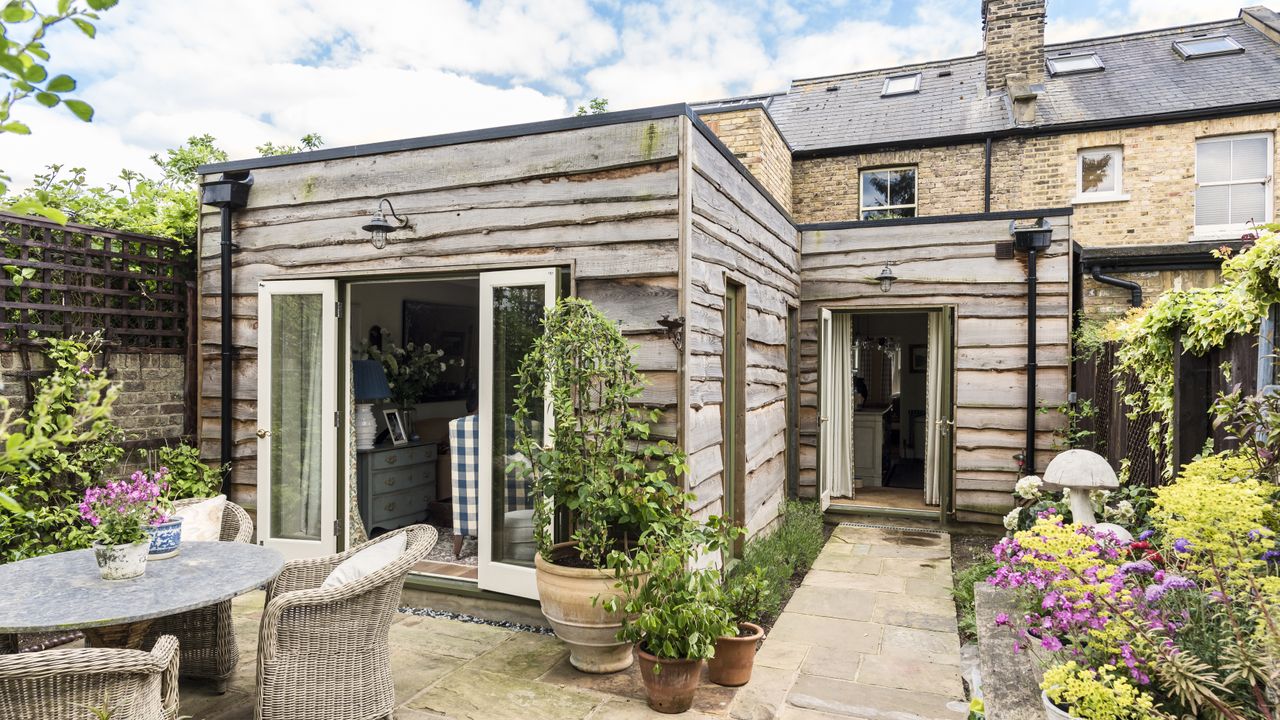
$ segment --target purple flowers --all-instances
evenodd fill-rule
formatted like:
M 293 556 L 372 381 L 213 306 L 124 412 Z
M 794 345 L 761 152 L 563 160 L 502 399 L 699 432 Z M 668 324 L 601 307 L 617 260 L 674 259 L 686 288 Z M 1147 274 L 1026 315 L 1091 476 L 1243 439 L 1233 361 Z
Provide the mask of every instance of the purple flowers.
M 1173 547 L 1176 552 L 1185 554 L 1191 551 L 1192 545 L 1186 538 L 1179 538 L 1174 541 Z
M 1126 562 L 1119 567 L 1118 572 L 1125 575 L 1132 574 L 1152 574 L 1156 570 L 1152 562 L 1145 560 Z
M 79 507 L 80 515 L 96 530 L 96 534 L 101 541 L 112 544 L 136 543 L 145 537 L 145 526 L 161 524 L 169 520 L 165 509 L 169 506 L 162 496 L 166 486 L 167 469 L 162 468 L 152 476 L 142 471 L 135 471 L 128 480 L 109 481 L 105 486 L 88 488 Z

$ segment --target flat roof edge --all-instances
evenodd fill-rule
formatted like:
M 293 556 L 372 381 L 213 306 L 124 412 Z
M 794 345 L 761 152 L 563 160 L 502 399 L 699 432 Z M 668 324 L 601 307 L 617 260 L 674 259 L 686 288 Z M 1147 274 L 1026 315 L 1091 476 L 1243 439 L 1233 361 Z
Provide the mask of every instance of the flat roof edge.
M 905 226 L 1008 220 L 1031 219 L 1047 217 L 1066 217 L 1074 215 L 1074 207 L 1052 207 L 1048 208 L 1021 210 L 924 216 L 919 217 L 856 221 L 842 221 L 798 224 L 797 228 L 802 232 Z
M 576 116 L 396 140 L 329 148 L 292 154 L 245 159 L 202 165 L 197 168 L 197 173 L 201 175 L 276 167 L 446 146 L 587 128 L 671 118 L 693 114 L 687 102 L 592 115 Z

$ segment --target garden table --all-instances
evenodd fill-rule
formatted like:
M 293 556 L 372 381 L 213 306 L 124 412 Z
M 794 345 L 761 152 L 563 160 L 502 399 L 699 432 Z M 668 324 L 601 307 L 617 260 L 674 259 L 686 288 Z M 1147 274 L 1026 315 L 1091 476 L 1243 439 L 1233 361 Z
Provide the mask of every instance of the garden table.
M 256 545 L 226 542 L 182 542 L 180 555 L 148 563 L 146 574 L 130 580 L 101 580 L 92 549 L 58 553 L 0 566 L 0 652 L 16 652 L 16 634 L 82 630 L 94 646 L 138 649 L 154 619 L 218 603 L 257 588 L 276 577 L 284 564 L 279 552 Z

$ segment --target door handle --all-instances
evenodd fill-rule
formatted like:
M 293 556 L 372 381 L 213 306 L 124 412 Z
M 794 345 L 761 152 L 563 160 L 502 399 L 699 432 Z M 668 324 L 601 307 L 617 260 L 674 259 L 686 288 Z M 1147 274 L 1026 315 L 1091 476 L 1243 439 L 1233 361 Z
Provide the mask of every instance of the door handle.
M 263 439 L 271 436 L 271 432 L 269 429 L 259 428 L 256 433 L 258 438 Z

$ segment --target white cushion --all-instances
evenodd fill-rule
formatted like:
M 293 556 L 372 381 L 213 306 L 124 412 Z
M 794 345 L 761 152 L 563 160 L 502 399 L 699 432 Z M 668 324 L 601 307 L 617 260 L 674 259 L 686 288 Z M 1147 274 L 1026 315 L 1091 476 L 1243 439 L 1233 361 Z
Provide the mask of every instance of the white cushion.
M 375 544 L 356 553 L 338 565 L 322 583 L 322 587 L 329 588 L 356 581 L 392 563 L 404 552 L 406 545 L 406 535 L 402 533 L 383 541 Z
M 181 517 L 183 521 L 182 530 L 182 541 L 217 541 L 221 540 L 222 518 L 227 500 L 226 495 L 220 495 L 175 510 L 175 517 Z

